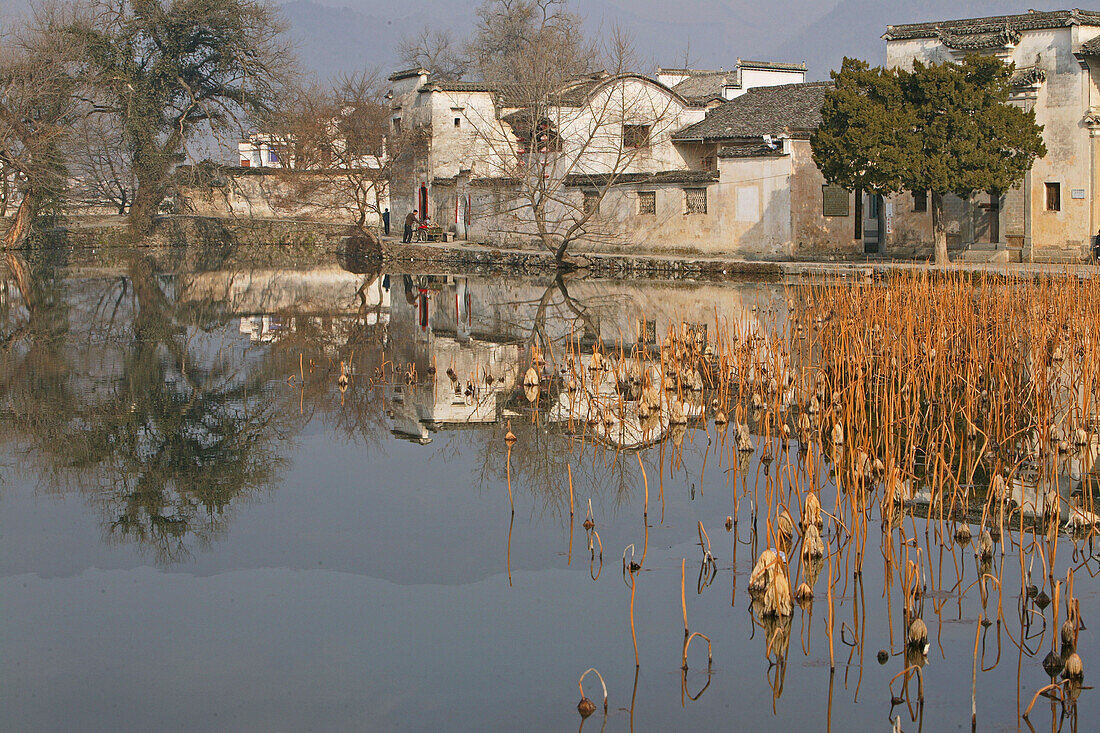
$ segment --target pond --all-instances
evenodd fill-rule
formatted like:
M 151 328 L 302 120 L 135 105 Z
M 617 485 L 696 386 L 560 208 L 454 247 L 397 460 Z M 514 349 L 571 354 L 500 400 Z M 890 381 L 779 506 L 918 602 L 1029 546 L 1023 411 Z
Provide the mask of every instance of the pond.
M 1090 503 L 1097 482 L 1094 366 L 1075 366 L 1073 407 L 1063 415 L 1084 433 L 1047 438 L 1045 426 L 993 444 L 1011 461 L 1003 504 L 992 500 L 993 448 L 968 444 L 967 420 L 990 436 L 999 402 L 979 389 L 980 405 L 954 398 L 956 431 L 908 441 L 910 463 L 859 450 L 895 427 L 880 415 L 863 427 L 840 408 L 854 379 L 822 352 L 841 338 L 791 347 L 845 318 L 836 287 L 882 305 L 882 319 L 906 309 L 913 283 L 828 284 L 567 279 L 464 273 L 351 272 L 324 256 L 252 266 L 186 261 L 136 251 L 109 264 L 32 262 L 32 308 L 11 281 L 0 281 L 0 730 L 599 730 L 892 730 L 999 729 L 1088 729 L 1100 710 L 1089 683 L 1096 661 L 1097 562 L 1090 531 L 1069 533 L 1063 525 Z M 791 588 L 809 579 L 815 600 L 791 603 L 790 614 L 768 615 L 747 588 L 758 556 L 778 545 Z M 1069 614 L 1086 678 L 1040 696 L 1027 722 L 1020 716 L 1051 678 L 1042 666 Z M 1059 393 L 1028 358 L 1004 352 L 979 378 Z M 825 561 L 801 560 L 805 495 L 820 495 Z M 1082 323 L 1080 360 L 1093 354 L 1097 306 L 1062 297 L 1058 316 Z M 583 681 L 597 711 L 585 720 L 578 713 L 578 678 L 591 667 L 607 682 L 607 713 L 596 674 Z M 952 376 L 924 344 L 927 367 L 892 363 L 893 374 Z M 830 373 L 829 389 L 808 383 L 820 413 L 800 397 L 801 373 Z M 928 628 L 927 651 L 907 645 L 908 618 L 919 615 Z M 867 343 L 901 349 L 913 333 L 886 333 L 884 320 Z M 831 429 L 844 414 L 849 435 L 846 458 Z M 781 513 L 795 516 L 794 544 L 783 547 Z M 936 412 L 937 395 L 924 395 L 913 424 Z M 940 443 L 952 445 L 941 468 L 929 457 Z M 983 532 L 996 534 L 993 556 L 982 558 Z M 716 370 L 670 368 L 675 363 L 726 364 Z M 1021 285 L 1020 298 L 1043 298 L 1036 286 Z M 1055 521 L 1039 507 L 1054 491 Z M 909 400 L 912 383 L 889 399 Z

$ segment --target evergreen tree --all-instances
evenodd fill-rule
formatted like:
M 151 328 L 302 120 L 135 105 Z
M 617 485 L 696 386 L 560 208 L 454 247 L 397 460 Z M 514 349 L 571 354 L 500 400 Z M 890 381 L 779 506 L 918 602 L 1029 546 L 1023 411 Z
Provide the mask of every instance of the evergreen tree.
M 937 264 L 947 262 L 946 225 L 943 214 L 943 195 L 950 193 L 965 199 L 980 190 L 999 196 L 1021 181 L 1036 159 L 1046 154 L 1041 127 L 1036 124 L 1034 113 L 1009 104 L 1013 68 L 992 57 L 973 55 L 958 63 L 927 65 L 916 62 L 912 71 L 868 67 L 866 63 L 846 58 L 841 70 L 832 74 L 836 89 L 830 92 L 823 108 L 823 124 L 811 140 L 815 160 L 829 182 L 852 188 L 864 188 L 884 195 L 906 190 L 931 192 L 935 255 Z

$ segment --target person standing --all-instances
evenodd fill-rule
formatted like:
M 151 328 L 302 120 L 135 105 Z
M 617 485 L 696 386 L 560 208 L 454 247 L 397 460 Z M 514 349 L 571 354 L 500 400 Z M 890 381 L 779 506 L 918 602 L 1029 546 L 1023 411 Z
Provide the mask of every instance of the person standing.
M 384 231 L 384 236 L 389 236 L 390 232 L 390 213 L 388 207 L 387 207 L 382 214 L 382 220 Z
M 405 219 L 404 230 L 403 243 L 409 243 L 412 241 L 413 229 L 417 222 L 415 212 L 410 211 Z

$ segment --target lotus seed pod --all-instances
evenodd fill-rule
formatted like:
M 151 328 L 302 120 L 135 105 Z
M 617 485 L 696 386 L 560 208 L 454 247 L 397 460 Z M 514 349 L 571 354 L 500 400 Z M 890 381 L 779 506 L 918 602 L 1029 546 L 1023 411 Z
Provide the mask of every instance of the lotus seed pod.
M 908 631 L 908 640 L 910 646 L 918 649 L 922 649 L 927 645 L 928 635 L 926 624 L 920 617 L 916 617 L 911 621 Z
M 1066 679 L 1075 680 L 1079 680 L 1083 679 L 1083 662 L 1080 656 L 1076 652 L 1071 654 L 1065 661 L 1063 675 Z
M 972 536 L 971 530 L 968 524 L 962 523 L 956 528 L 955 537 L 957 543 L 964 546 L 970 543 Z
M 582 718 L 585 719 L 593 714 L 597 709 L 595 704 L 589 698 L 585 697 L 577 704 L 577 709 Z
M 1054 678 L 1063 670 L 1064 666 L 1063 658 L 1051 650 L 1042 661 L 1042 666 L 1049 677 Z

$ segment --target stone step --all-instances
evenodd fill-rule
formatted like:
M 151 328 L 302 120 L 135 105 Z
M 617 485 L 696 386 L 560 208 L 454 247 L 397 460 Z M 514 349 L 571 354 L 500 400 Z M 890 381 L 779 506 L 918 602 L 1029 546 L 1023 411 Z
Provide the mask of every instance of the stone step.
M 988 244 L 976 244 L 969 247 L 959 255 L 958 259 L 963 262 L 982 263 L 1017 263 L 1022 261 L 1021 251 L 1016 248 L 1006 248 Z

